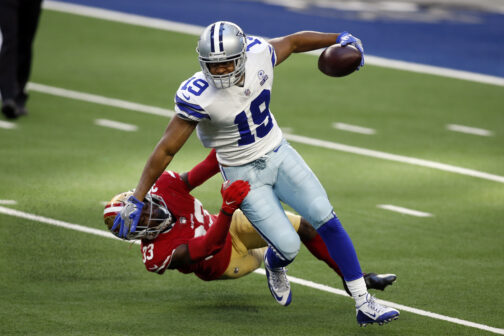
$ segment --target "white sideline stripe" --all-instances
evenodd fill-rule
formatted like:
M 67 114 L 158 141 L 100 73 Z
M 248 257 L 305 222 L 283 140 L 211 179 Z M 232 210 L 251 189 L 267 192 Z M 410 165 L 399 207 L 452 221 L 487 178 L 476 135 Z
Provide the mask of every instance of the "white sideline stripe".
M 100 230 L 45 217 L 7 208 L 0 206 L 0 214 L 3 214 L 35 221 L 64 228 L 92 234 L 107 238 L 121 240 L 108 231 Z M 504 329 L 495 328 L 485 325 L 464 320 L 450 317 L 422 310 L 383 300 L 376 300 L 380 303 L 388 306 L 419 315 L 450 322 L 491 332 L 504 335 Z M 345 291 L 310 281 L 298 278 L 292 276 L 288 276 L 290 282 L 327 292 L 348 297 Z M 265 270 L 261 268 L 254 271 L 256 273 L 265 275 Z M 139 245 L 140 241 L 133 241 L 135 244 Z M 128 243 L 132 243 L 132 241 L 124 241 Z
M 284 137 L 291 141 L 314 146 L 361 155 L 426 167 L 465 175 L 502 183 L 504 183 L 504 176 L 496 175 L 465 168 L 450 165 L 426 160 L 398 155 L 372 150 L 306 137 L 293 134 L 284 133 Z M 130 110 L 169 117 L 173 117 L 176 113 L 170 110 L 133 103 L 121 100 L 115 99 L 53 87 L 35 83 L 28 83 L 29 90 L 50 94 L 67 98 L 71 98 L 89 102 L 122 108 Z
M 8 129 L 12 129 L 17 128 L 17 125 L 15 123 L 4 121 L 0 121 L 0 128 Z
M 151 18 L 149 17 L 124 13 L 117 11 L 108 10 L 87 6 L 66 3 L 57 1 L 45 0 L 42 7 L 45 9 L 89 17 L 129 24 L 152 28 L 163 30 L 195 35 L 199 36 L 205 27 L 176 22 L 167 20 Z M 504 86 L 504 78 L 500 77 L 464 71 L 432 66 L 410 62 L 388 59 L 370 55 L 366 55 L 366 63 L 372 65 L 389 68 L 414 72 L 447 77 L 500 86 Z M 321 51 L 310 51 L 309 54 L 319 55 Z
M 431 161 L 410 157 L 356 147 L 328 141 L 320 140 L 292 134 L 284 134 L 285 138 L 291 141 L 314 146 L 346 152 L 361 155 L 399 162 L 436 169 L 440 170 L 484 179 L 501 183 L 504 183 L 504 176 L 495 175 L 479 171 Z
M 157 107 L 134 103 L 118 99 L 109 98 L 102 96 L 69 90 L 45 85 L 31 82 L 28 85 L 28 90 L 74 99 L 94 103 L 130 110 L 134 111 L 138 111 L 150 114 L 168 117 L 172 117 L 176 114 L 173 111 Z
M 365 60 L 367 64 L 400 70 L 432 75 L 463 80 L 499 86 L 504 86 L 504 78 L 500 77 L 465 71 L 446 68 L 410 62 L 388 59 L 370 55 L 366 55 Z
M 484 129 L 471 127 L 462 125 L 453 124 L 449 124 L 445 126 L 448 130 L 458 132 L 477 135 L 484 136 L 491 136 L 493 133 L 491 131 Z
M 408 215 L 419 217 L 430 217 L 434 216 L 430 213 L 410 209 L 392 205 L 384 204 L 379 204 L 381 205 L 377 205 L 377 207 L 383 209 Z
M 16 205 L 17 203 L 17 201 L 13 200 L 0 200 L 0 204 L 7 205 Z
M 135 131 L 139 128 L 135 125 L 129 124 L 111 120 L 105 119 L 96 119 L 94 124 L 104 127 L 112 128 L 125 131 Z
M 152 28 L 163 30 L 195 35 L 199 36 L 204 29 L 204 27 L 167 20 L 154 18 L 132 14 L 125 13 L 118 11 L 108 10 L 95 7 L 67 3 L 57 1 L 45 0 L 43 3 L 43 8 L 45 9 L 77 15 L 101 19 L 116 22 Z
M 337 122 L 332 124 L 333 128 L 346 131 L 364 134 L 374 134 L 377 132 L 373 129 L 359 126 L 343 123 Z

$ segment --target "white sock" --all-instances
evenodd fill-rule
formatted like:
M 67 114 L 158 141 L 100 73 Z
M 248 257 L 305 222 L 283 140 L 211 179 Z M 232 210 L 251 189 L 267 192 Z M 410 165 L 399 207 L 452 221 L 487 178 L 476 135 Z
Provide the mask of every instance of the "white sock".
M 365 281 L 363 277 L 360 278 L 355 280 L 350 281 L 346 281 L 346 284 L 349 290 L 356 302 L 357 307 L 361 305 L 365 302 L 366 298 L 366 294 L 368 293 Z

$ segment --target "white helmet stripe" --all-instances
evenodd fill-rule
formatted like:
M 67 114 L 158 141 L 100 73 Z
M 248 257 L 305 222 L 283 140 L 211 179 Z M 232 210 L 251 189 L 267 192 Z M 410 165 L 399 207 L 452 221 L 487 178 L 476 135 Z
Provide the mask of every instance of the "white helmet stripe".
M 104 209 L 104 215 L 112 214 L 113 213 L 117 213 L 121 211 L 123 207 L 124 206 L 118 206 L 114 207 L 112 206 Z
M 222 24 L 221 22 L 217 22 L 215 25 L 213 33 L 213 44 L 216 49 L 217 52 L 221 52 L 223 51 L 221 47 L 222 47 L 222 35 L 221 28 Z

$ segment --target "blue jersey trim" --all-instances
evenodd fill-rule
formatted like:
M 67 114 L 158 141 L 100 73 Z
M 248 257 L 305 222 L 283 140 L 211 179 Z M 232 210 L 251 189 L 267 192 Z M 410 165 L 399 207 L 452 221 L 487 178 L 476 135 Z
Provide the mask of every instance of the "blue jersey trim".
M 175 99 L 175 101 L 177 105 L 184 105 L 192 109 L 193 110 L 200 111 L 204 111 L 204 110 L 201 106 L 194 104 L 189 103 L 182 99 L 178 96 L 176 94 Z
M 188 107 L 182 104 L 177 104 L 177 107 L 182 111 L 186 113 L 191 116 L 195 117 L 199 119 L 203 119 L 205 118 L 210 120 L 211 119 L 209 115 L 200 113 L 196 111 L 195 111 Z
M 271 59 L 272 65 L 274 68 L 276 61 L 276 54 L 273 47 L 270 44 L 269 48 L 271 55 Z

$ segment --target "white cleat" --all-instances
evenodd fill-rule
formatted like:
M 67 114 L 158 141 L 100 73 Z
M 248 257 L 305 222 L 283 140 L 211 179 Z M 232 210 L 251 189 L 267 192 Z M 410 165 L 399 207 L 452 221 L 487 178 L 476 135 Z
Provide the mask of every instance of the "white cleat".
M 265 256 L 264 262 L 268 284 L 270 291 L 272 295 L 278 303 L 284 306 L 288 306 L 291 302 L 292 294 L 291 295 L 290 284 L 286 275 L 286 267 L 275 268 L 275 269 L 269 267 L 266 257 Z
M 378 323 L 380 326 L 391 321 L 398 319 L 400 314 L 398 310 L 388 307 L 382 305 L 376 302 L 374 297 L 368 293 L 366 296 L 366 300 L 363 304 L 356 308 L 357 321 L 360 326 L 366 326 L 369 324 Z

